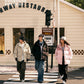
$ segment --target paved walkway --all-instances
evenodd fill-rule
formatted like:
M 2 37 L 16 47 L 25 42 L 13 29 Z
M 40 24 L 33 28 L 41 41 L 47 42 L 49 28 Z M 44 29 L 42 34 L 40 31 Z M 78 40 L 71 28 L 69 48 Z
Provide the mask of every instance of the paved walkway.
M 56 72 L 52 72 L 48 73 L 44 73 L 44 83 L 49 84 L 47 83 L 51 84 L 56 83 L 58 77 L 58 73 Z M 29 82 L 33 84 L 36 83 L 37 84 L 37 79 L 38 73 L 35 71 L 28 71 L 27 73 L 26 71 L 25 78 L 25 83 L 24 84 L 26 83 L 30 83 Z M 19 80 L 20 80 L 19 77 L 19 73 L 15 73 L 17 74 L 12 75 L 12 77 L 8 78 L 8 81 L 6 82 L 3 83 L 5 84 L 20 84 L 21 83 L 22 84 Z
M 18 76 L 19 75 L 15 73 L 18 73 L 16 71 L 16 67 L 2 67 L 1 65 L 0 70 L 0 84 L 4 84 L 4 82 L 8 84 L 10 84 L 23 84 L 18 82 L 18 83 L 17 82 L 15 83 L 11 81 L 12 82 L 7 83 L 7 81 L 12 79 L 13 78 L 13 80 L 16 80 L 14 78 L 17 78 Z M 84 67 L 80 68 L 70 68 L 69 66 L 68 79 L 67 84 L 84 84 Z M 44 84 L 62 84 L 62 80 L 58 79 L 57 78 L 58 77 L 52 76 L 49 81 L 52 81 L 48 83 L 44 82 Z M 31 68 L 27 67 L 27 71 L 25 72 L 32 70 L 30 71 L 34 71 L 32 74 L 35 76 L 32 78 L 36 77 L 34 78 L 38 77 L 34 74 L 37 74 L 33 66 L 33 68 L 31 67 L 29 67 Z M 52 69 L 49 68 L 49 73 L 53 74 L 55 72 L 58 70 L 57 67 L 55 67 Z M 39 84 L 36 82 L 33 82 L 33 83 L 29 81 L 24 83 L 25 84 L 31 84 L 29 83 L 34 84 Z M 49 78 L 51 75 L 48 75 L 47 77 Z M 27 74 L 26 77 L 29 77 L 30 78 Z M 44 76 L 46 77 L 46 75 Z M 34 80 L 36 81 L 36 79 Z M 52 80 L 53 78 L 53 82 Z M 57 79 L 57 81 L 55 80 Z
M 67 84 L 84 84 L 84 67 L 80 68 L 79 68 L 69 72 L 68 74 L 69 78 L 68 77 L 69 81 L 68 79 Z
M 12 82 L 7 83 L 7 81 L 12 79 L 13 78 L 14 81 L 15 80 L 17 79 L 14 79 L 15 78 L 19 77 L 17 76 L 19 75 L 14 73 L 18 73 L 16 71 L 16 67 L 2 67 L 1 65 L 0 70 L 0 84 L 4 84 L 5 81 L 5 84 L 22 84 L 22 83 L 17 82 L 19 83 L 15 82 L 16 83 Z M 80 68 L 70 68 L 69 66 L 68 79 L 67 84 L 84 84 L 84 67 Z M 55 76 L 51 76 L 54 78 L 50 78 L 49 82 L 50 81 L 53 81 L 49 83 L 44 82 L 44 84 L 62 84 L 62 80 L 56 78 Z M 49 71 L 51 74 L 57 71 L 58 70 L 57 67 L 55 67 L 52 69 L 49 68 Z M 26 72 L 30 70 L 30 69 L 32 69 L 31 72 L 32 70 L 35 71 L 33 72 L 37 74 L 34 68 L 35 67 L 31 67 L 29 70 L 29 67 L 27 67 L 27 71 Z M 25 82 L 24 84 L 31 84 L 29 83 L 34 84 L 39 84 L 37 82 L 32 82 L 34 83 L 30 82 Z M 34 76 L 33 78 L 38 76 L 36 76 L 36 75 L 32 73 Z M 48 75 L 48 79 L 49 77 L 51 75 Z M 26 77 L 30 77 L 28 76 L 26 75 Z M 54 80 L 56 82 L 53 82 Z M 36 79 L 34 80 L 36 81 Z M 57 81 L 55 80 L 57 79 Z M 32 75 L 31 76 L 32 78 Z

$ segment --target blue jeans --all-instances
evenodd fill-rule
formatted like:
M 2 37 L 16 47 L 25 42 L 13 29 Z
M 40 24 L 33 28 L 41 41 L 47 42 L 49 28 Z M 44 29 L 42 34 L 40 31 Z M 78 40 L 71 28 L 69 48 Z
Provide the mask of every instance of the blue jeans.
M 44 61 L 35 60 L 35 69 L 37 70 L 38 74 L 38 82 L 43 82 L 44 69 Z

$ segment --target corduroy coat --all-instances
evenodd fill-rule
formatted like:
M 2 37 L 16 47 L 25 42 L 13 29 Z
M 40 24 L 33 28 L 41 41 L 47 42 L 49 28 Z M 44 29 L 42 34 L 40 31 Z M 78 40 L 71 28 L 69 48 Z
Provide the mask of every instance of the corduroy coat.
M 24 42 L 24 50 L 21 48 L 20 43 L 17 43 L 15 47 L 14 53 L 14 57 L 17 58 L 17 59 L 20 63 L 22 60 L 22 54 L 24 54 L 24 59 L 23 59 L 25 63 L 27 59 L 30 59 L 31 52 L 30 47 L 28 43 Z

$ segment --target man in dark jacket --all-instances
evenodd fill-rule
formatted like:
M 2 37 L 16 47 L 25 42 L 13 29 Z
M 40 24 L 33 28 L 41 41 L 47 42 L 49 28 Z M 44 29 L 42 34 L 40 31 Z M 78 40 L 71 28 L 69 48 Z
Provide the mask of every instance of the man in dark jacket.
M 32 53 L 35 58 L 35 68 L 38 72 L 38 82 L 41 83 L 43 82 L 44 68 L 44 60 L 45 62 L 47 55 L 48 57 L 48 48 L 46 43 L 43 39 L 44 35 L 42 34 L 39 35 L 39 40 L 37 41 L 36 42 L 34 45 Z

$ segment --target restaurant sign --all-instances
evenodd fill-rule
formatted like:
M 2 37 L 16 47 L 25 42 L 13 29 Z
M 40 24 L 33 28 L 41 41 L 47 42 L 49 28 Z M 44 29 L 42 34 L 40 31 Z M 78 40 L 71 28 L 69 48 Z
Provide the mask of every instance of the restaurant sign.
M 42 28 L 42 34 L 47 35 L 53 36 L 53 28 Z

